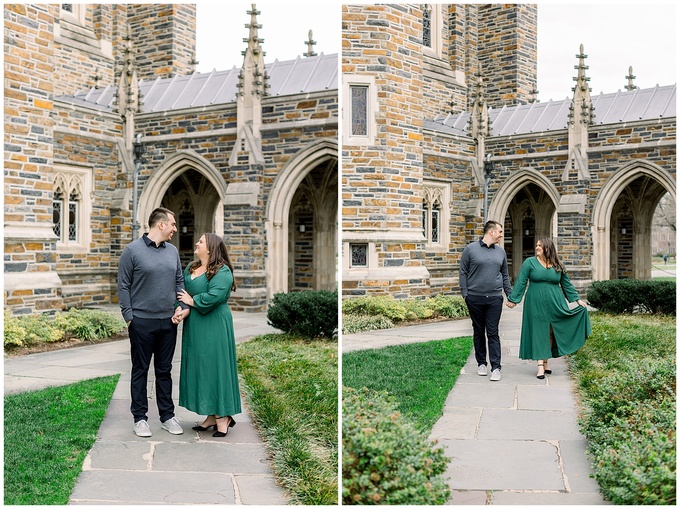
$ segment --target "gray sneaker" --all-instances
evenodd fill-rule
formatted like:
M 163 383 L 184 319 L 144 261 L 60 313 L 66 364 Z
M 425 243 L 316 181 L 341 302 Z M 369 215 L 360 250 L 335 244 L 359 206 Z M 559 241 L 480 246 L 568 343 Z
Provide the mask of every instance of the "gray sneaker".
M 501 379 L 501 373 L 500 369 L 494 369 L 492 372 L 490 379 L 490 381 L 500 381 Z
M 177 417 L 173 417 L 163 422 L 162 423 L 162 428 L 166 430 L 171 434 L 175 435 L 179 435 L 183 434 L 183 430 L 176 418 Z
M 485 365 L 479 365 L 478 368 L 477 374 L 480 376 L 487 376 L 487 366 Z
M 142 437 L 151 437 L 152 433 L 148 424 L 146 420 L 141 420 L 134 423 L 134 431 L 137 436 Z

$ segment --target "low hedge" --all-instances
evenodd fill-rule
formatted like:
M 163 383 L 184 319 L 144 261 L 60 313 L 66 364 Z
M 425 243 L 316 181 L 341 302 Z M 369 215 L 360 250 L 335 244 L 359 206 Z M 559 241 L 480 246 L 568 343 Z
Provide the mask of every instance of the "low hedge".
M 4 348 L 11 349 L 34 346 L 41 343 L 52 343 L 74 338 L 89 341 L 94 341 L 107 338 L 125 330 L 126 326 L 122 318 L 101 310 L 72 308 L 67 312 L 59 312 L 52 316 L 46 314 L 40 315 L 31 315 L 13 316 L 6 310 L 4 317 Z
M 369 315 L 376 316 L 381 315 L 395 322 L 428 318 L 442 317 L 453 318 L 461 318 L 468 315 L 467 307 L 462 297 L 458 296 L 438 294 L 434 297 L 430 297 L 423 299 L 396 299 L 390 295 L 368 296 L 345 299 L 342 303 L 343 314 L 350 315 Z
M 624 359 L 620 371 L 605 374 L 592 388 L 585 411 L 580 420 L 582 428 L 589 441 L 589 451 L 596 466 L 594 476 L 607 500 L 621 505 L 675 505 L 676 496 L 676 363 L 669 364 L 665 359 L 656 360 Z
M 674 281 L 643 281 L 631 279 L 617 279 L 619 280 L 597 281 L 593 282 L 587 292 L 587 299 L 592 306 L 603 312 L 619 314 L 639 312 L 672 315 L 676 314 L 676 285 Z
M 449 496 L 449 489 L 443 477 L 449 460 L 444 454 L 444 450 L 431 443 L 426 433 L 416 428 L 410 420 L 402 417 L 393 398 L 383 392 L 379 393 L 365 388 L 358 390 L 343 388 L 342 429 L 342 505 L 440 505 L 445 503 Z
M 337 291 L 321 291 L 307 291 L 275 294 L 267 312 L 268 324 L 284 332 L 314 338 L 332 338 L 337 337 L 338 325 L 338 296 Z

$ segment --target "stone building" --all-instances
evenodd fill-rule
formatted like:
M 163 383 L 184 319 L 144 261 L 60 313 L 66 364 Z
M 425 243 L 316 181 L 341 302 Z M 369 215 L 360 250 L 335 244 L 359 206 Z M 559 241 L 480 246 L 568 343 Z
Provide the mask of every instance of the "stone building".
M 536 239 L 546 236 L 554 238 L 575 286 L 583 291 L 591 281 L 627 277 L 643 279 L 651 278 L 651 231 L 653 214 L 664 194 L 675 200 L 676 144 L 676 84 L 640 90 L 630 80 L 625 91 L 591 97 L 584 48 L 577 48 L 572 99 L 537 103 L 537 6 L 532 4 L 395 4 L 342 6 L 342 205 L 343 297 L 378 294 L 406 297 L 458 292 L 459 259 L 466 244 L 480 237 L 485 216 L 505 223 L 504 245 L 514 280 L 524 259 L 532 255 Z
M 5 158 L 4 277 L 5 307 L 15 315 L 116 302 L 117 261 L 125 246 L 148 227 L 146 221 L 152 209 L 163 205 L 176 212 L 179 230 L 172 241 L 179 248 L 184 265 L 193 258 L 194 244 L 203 232 L 223 232 L 234 265 L 238 291 L 231 297 L 232 309 L 263 311 L 274 292 L 337 288 L 338 55 L 316 54 L 310 44 L 304 58 L 266 63 L 255 10 L 234 9 L 250 30 L 243 44 L 243 62 L 232 69 L 195 74 L 196 6 L 187 4 L 5 4 Z

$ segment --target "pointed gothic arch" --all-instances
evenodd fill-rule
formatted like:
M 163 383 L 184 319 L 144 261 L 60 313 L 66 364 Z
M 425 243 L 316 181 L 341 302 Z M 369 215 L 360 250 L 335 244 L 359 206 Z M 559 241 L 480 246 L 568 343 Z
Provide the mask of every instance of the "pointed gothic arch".
M 214 188 L 219 198 L 218 205 L 223 205 L 225 199 L 227 184 L 222 174 L 207 160 L 192 150 L 180 150 L 167 158 L 151 176 L 140 195 L 139 202 L 138 221 L 142 228 L 148 228 L 147 220 L 154 208 L 158 207 L 174 181 L 188 170 L 193 169 L 204 177 Z M 216 214 L 214 229 L 219 234 L 223 232 L 223 214 Z
M 667 170 L 649 161 L 642 160 L 630 163 L 617 170 L 605 183 L 601 188 L 594 206 L 592 227 L 593 247 L 593 280 L 610 280 L 611 248 L 611 222 L 615 207 L 619 198 L 629 185 L 642 177 L 646 177 L 657 184 L 672 196 L 674 201 L 676 197 L 676 187 L 674 178 Z M 658 199 L 653 204 L 654 209 L 658 203 Z M 648 204 L 649 208 L 652 204 Z
M 292 202 L 296 191 L 306 177 L 312 170 L 325 162 L 338 159 L 338 145 L 336 140 L 322 140 L 308 144 L 292 157 L 276 178 L 267 204 L 266 219 L 267 260 L 266 264 L 268 296 L 270 299 L 275 293 L 288 292 L 289 244 L 289 214 Z
M 533 252 L 533 244 L 538 237 L 554 237 L 556 232 L 556 212 L 559 202 L 559 192 L 551 181 L 537 170 L 530 167 L 525 167 L 515 172 L 501 185 L 489 207 L 489 218 L 505 224 L 508 216 L 510 223 L 509 232 L 506 224 L 505 240 L 509 239 L 507 248 L 504 242 L 508 257 L 510 275 L 513 280 L 519 275 L 521 264 L 528 252 Z M 531 214 L 531 223 L 528 236 L 522 218 L 527 211 L 527 202 L 531 210 L 543 210 L 544 214 Z M 517 198 L 521 193 L 526 195 L 523 203 L 515 203 Z M 532 187 L 536 192 L 536 196 L 532 196 L 529 191 Z

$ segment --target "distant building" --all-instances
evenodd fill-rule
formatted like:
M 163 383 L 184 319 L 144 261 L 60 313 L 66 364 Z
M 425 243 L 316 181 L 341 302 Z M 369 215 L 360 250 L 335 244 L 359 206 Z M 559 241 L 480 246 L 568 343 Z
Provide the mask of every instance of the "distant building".
M 652 225 L 652 256 L 676 256 L 676 202 L 667 194 L 662 198 L 653 218 Z
M 575 285 L 582 291 L 593 281 L 628 277 L 651 279 L 651 237 L 653 213 L 664 194 L 676 198 L 676 87 L 674 83 L 645 90 L 634 89 L 591 97 L 584 47 L 577 54 L 572 99 L 537 103 L 537 6 L 533 4 L 385 4 L 379 5 L 343 5 L 342 93 L 343 97 L 342 148 L 342 201 L 343 297 L 388 293 L 399 298 L 459 292 L 458 272 L 463 247 L 480 237 L 485 216 L 505 224 L 504 243 L 513 280 L 518 274 L 522 261 L 533 254 L 537 238 L 553 237 Z
M 138 234 L 147 230 L 146 220 L 154 207 L 165 206 L 176 212 L 179 230 L 172 241 L 179 248 L 184 265 L 193 258 L 194 244 L 205 231 L 223 234 L 234 263 L 238 291 L 232 295 L 232 309 L 262 311 L 275 292 L 337 288 L 338 55 L 317 55 L 307 47 L 308 58 L 265 63 L 255 10 L 243 19 L 250 27 L 242 64 L 229 70 L 195 74 L 196 5 L 180 4 L 5 4 L 5 162 L 4 275 L 5 307 L 15 314 L 55 311 L 69 307 L 115 302 L 117 266 L 122 249 Z M 137 217 L 132 218 L 135 168 L 138 172 Z M 136 140 L 145 148 L 141 165 L 134 154 Z

